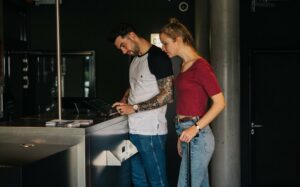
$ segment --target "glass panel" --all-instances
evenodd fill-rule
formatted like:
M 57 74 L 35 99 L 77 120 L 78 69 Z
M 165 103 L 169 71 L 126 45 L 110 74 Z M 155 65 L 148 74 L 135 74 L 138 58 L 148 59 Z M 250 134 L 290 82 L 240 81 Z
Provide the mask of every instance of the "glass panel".
M 28 51 L 8 51 L 6 54 L 7 59 L 10 59 L 9 63 L 7 62 L 7 75 L 6 87 L 11 89 L 10 94 L 13 101 L 15 110 L 19 111 L 17 116 L 25 116 L 49 112 L 57 111 L 57 72 L 56 53 L 52 52 Z M 75 52 L 61 52 L 61 65 L 62 95 L 63 99 L 70 98 L 80 98 L 84 99 L 96 97 L 95 80 L 95 51 L 77 51 Z

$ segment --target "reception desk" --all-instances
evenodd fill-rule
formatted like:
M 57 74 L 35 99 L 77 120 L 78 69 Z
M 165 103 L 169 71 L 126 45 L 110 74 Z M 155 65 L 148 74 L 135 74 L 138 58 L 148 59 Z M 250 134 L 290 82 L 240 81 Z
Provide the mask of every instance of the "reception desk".
M 45 126 L 45 122 L 51 118 L 26 118 L 9 122 L 2 122 L 0 125 L 0 166 L 2 170 L 13 168 L 20 168 L 20 184 L 16 187 L 54 187 L 92 187 L 96 186 L 111 187 L 124 187 L 131 186 L 130 181 L 130 168 L 128 159 L 134 153 L 133 148 L 128 139 L 128 129 L 127 118 L 122 116 L 112 116 L 109 118 L 94 118 L 93 124 L 74 128 L 66 127 L 49 127 Z

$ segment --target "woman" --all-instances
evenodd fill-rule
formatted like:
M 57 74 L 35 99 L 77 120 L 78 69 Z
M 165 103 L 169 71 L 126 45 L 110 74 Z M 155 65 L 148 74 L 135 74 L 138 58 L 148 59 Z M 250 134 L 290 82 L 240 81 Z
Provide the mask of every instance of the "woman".
M 182 58 L 183 62 L 181 66 L 181 71 L 177 76 L 175 80 L 176 100 L 177 98 L 176 109 L 177 116 L 176 125 L 176 130 L 179 136 L 177 145 L 178 153 L 182 158 L 178 182 L 178 187 L 185 187 L 187 182 L 187 143 L 190 143 L 191 175 L 191 183 L 193 187 L 209 187 L 208 170 L 208 166 L 214 150 L 214 137 L 210 128 L 209 125 L 225 107 L 225 99 L 212 69 L 208 62 L 197 53 L 193 45 L 193 38 L 190 32 L 184 25 L 174 18 L 172 18 L 169 23 L 162 28 L 160 32 L 160 39 L 162 43 L 162 49 L 170 57 L 178 56 Z M 212 103 L 207 110 L 207 103 L 208 99 L 212 99 Z

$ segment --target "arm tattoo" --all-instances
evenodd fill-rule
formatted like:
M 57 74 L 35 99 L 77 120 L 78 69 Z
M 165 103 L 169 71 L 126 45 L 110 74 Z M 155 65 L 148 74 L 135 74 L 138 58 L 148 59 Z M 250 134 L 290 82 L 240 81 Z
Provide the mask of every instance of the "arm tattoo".
M 167 104 L 173 102 L 173 81 L 174 77 L 173 75 L 162 79 L 157 80 L 160 93 L 155 96 L 152 98 L 146 101 L 139 103 L 139 111 L 143 111 L 155 109 Z

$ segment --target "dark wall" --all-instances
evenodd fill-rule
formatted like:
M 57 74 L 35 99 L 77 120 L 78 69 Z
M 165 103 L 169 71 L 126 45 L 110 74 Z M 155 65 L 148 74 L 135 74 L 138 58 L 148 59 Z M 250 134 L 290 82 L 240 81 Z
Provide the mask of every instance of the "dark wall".
M 21 103 L 23 95 L 22 92 L 22 79 L 16 79 L 19 77 L 14 77 L 10 80 L 8 80 L 10 75 L 15 74 L 21 75 L 21 63 L 11 63 L 12 66 L 4 65 L 4 62 L 8 62 L 7 55 L 7 50 L 26 50 L 28 45 L 26 36 L 28 19 L 26 14 L 28 5 L 22 0 L 4 0 L 0 2 L 3 3 L 3 12 L 0 13 L 3 14 L 3 27 L 1 28 L 3 31 L 3 56 L 5 57 L 0 59 L 4 59 L 3 63 L 1 67 L 3 67 L 4 81 L 3 95 L 4 109 L 4 115 L 3 119 L 8 119 L 13 116 L 13 117 L 17 116 L 21 113 L 22 109 L 22 103 Z M 14 67 L 11 72 L 14 71 L 12 74 L 8 74 L 8 68 Z M 13 82 L 16 84 L 6 84 L 9 82 Z M 18 87 L 14 86 L 18 83 Z
M 0 186 L 3 187 L 22 187 L 22 179 L 21 181 L 22 172 L 21 168 L 13 167 L 5 167 L 1 166 L 0 169 Z
M 25 37 L 27 29 L 27 20 L 28 22 L 27 13 L 26 14 L 28 5 L 26 4 L 24 0 L 3 0 L 3 26 L 4 46 L 4 50 L 23 50 L 27 48 L 27 38 Z
M 193 1 L 189 0 L 190 4 L 190 9 L 186 12 L 179 11 L 178 4 L 182 1 L 154 0 L 148 0 L 144 1 L 136 0 L 117 1 L 117 0 L 108 1 L 86 0 L 63 0 L 61 7 L 61 47 L 63 51 L 78 50 L 96 50 L 96 88 L 97 96 L 111 102 L 120 99 L 123 93 L 128 88 L 128 71 L 129 59 L 114 48 L 112 44 L 108 43 L 106 39 L 109 32 L 113 26 L 123 21 L 132 23 L 141 35 L 150 40 L 150 33 L 159 31 L 160 27 L 166 23 L 169 17 L 176 17 L 187 25 L 193 31 L 194 17 Z M 30 24 L 30 49 L 35 50 L 55 50 L 55 36 L 55 5 L 41 5 L 39 6 L 30 6 L 29 14 Z
M 3 88 L 4 84 L 3 69 L 3 1 L 0 1 L 0 118 L 4 117 L 3 116 Z
M 300 13 L 299 9 L 300 7 L 300 2 L 296 0 L 273 0 L 269 1 L 263 0 L 249 0 L 245 1 L 241 1 L 241 42 L 242 50 L 253 49 L 279 49 L 283 48 L 288 49 L 300 49 L 300 23 L 298 20 Z

